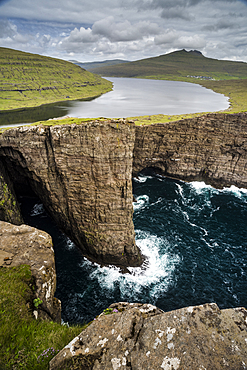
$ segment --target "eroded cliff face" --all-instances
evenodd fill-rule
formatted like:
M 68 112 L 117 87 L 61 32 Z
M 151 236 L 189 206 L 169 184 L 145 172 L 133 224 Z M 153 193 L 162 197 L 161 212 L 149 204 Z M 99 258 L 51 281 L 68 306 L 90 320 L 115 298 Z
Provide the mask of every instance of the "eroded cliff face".
M 134 124 L 119 120 L 120 121 L 88 122 L 79 125 L 35 126 L 15 128 L 4 132 L 0 137 L 0 156 L 13 182 L 23 187 L 30 186 L 39 197 L 60 228 L 80 247 L 84 255 L 100 263 L 124 266 L 133 266 L 142 264 L 139 251 L 135 244 L 134 229 L 132 218 L 133 209 L 132 204 L 132 162 L 135 134 Z
M 211 114 L 191 119 L 186 119 L 179 121 L 166 124 L 155 124 L 147 126 L 136 127 L 136 137 L 134 150 L 133 173 L 135 176 L 140 171 L 146 168 L 151 168 L 162 175 L 189 181 L 195 180 L 204 181 L 218 188 L 226 186 L 234 185 L 247 188 L 247 113 L 243 114 Z

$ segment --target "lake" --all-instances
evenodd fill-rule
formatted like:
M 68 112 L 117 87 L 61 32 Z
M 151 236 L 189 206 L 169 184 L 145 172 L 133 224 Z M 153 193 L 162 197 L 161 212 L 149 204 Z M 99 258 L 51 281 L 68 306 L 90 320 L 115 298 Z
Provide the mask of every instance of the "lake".
M 171 115 L 178 114 L 209 112 L 224 110 L 229 107 L 229 103 L 228 98 L 223 95 L 196 84 L 177 81 L 154 80 L 146 79 L 120 78 L 106 78 L 114 83 L 113 91 L 107 93 L 97 98 L 85 101 L 86 100 L 69 101 L 45 105 L 35 108 L 22 109 L 14 112 L 0 113 L 0 124 L 2 127 L 16 124 L 21 124 L 65 116 L 85 118 L 95 118 L 99 117 L 116 118 L 123 118 L 144 115 L 163 114 L 167 114 Z

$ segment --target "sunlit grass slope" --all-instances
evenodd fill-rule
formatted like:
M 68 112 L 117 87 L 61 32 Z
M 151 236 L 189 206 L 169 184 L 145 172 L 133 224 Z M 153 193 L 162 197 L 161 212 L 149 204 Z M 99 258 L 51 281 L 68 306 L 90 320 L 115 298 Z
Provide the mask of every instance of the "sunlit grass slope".
M 235 112 L 247 111 L 247 63 L 221 60 L 204 57 L 199 51 L 190 51 L 182 50 L 160 56 L 122 64 L 94 69 L 92 71 L 103 76 L 116 77 L 129 77 L 174 80 L 196 83 L 228 96 L 232 108 L 228 111 Z
M 0 111 L 25 107 L 32 107 L 59 101 L 81 99 L 86 99 L 98 96 L 112 89 L 112 84 L 108 81 L 83 69 L 72 63 L 61 60 L 23 52 L 5 48 L 0 48 Z

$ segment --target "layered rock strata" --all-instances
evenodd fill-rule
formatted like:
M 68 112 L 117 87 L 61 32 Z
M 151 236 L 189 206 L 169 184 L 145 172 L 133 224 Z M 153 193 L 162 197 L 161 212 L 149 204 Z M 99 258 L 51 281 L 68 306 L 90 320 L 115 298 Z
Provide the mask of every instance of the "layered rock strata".
M 132 205 L 132 164 L 135 133 L 135 124 L 120 120 L 103 122 L 97 121 L 68 125 L 58 125 L 49 127 L 44 125 L 16 128 L 5 131 L 0 137 L 0 155 L 13 182 L 23 188 L 29 185 L 41 200 L 58 225 L 81 249 L 84 255 L 100 263 L 124 266 L 134 266 L 142 264 L 140 253 L 135 243 L 134 230 L 132 219 L 133 210 Z
M 49 370 L 55 370 L 65 368 L 69 369 L 98 370 L 112 369 L 135 370 L 157 369 L 170 370 L 227 369 L 231 370 L 246 369 L 247 357 L 247 309 L 241 308 L 220 310 L 214 303 L 180 309 L 165 313 L 150 304 L 139 304 L 120 303 L 112 305 L 103 313 L 51 360 Z
M 56 322 L 61 322 L 61 304 L 59 300 L 54 297 L 54 295 L 56 288 L 56 273 L 53 246 L 51 236 L 44 232 L 26 225 L 17 226 L 4 222 L 0 221 L 0 267 L 13 267 L 25 264 L 29 265 L 31 268 L 31 272 L 35 282 L 35 299 L 41 304 L 37 304 L 33 312 L 35 317 L 47 320 L 52 320 Z
M 162 175 L 189 181 L 195 180 L 200 181 L 204 181 L 218 188 L 234 185 L 247 188 L 247 113 L 241 114 L 209 114 L 204 116 L 182 120 L 165 124 L 156 124 L 136 127 L 136 135 L 134 151 L 133 170 L 133 174 L 136 175 L 143 169 L 150 168 Z

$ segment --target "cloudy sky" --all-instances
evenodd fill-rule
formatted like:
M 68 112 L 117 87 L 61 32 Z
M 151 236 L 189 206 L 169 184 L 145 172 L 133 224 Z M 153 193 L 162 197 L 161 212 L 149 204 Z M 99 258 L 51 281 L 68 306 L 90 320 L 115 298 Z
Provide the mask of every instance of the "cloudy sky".
M 159 55 L 181 49 L 189 50 L 194 49 L 200 50 L 205 56 L 220 59 L 247 61 L 247 0 L 89 0 L 0 0 L 0 46 L 56 57 L 67 60 L 77 60 L 83 62 L 120 58 L 127 60 L 136 60 Z

